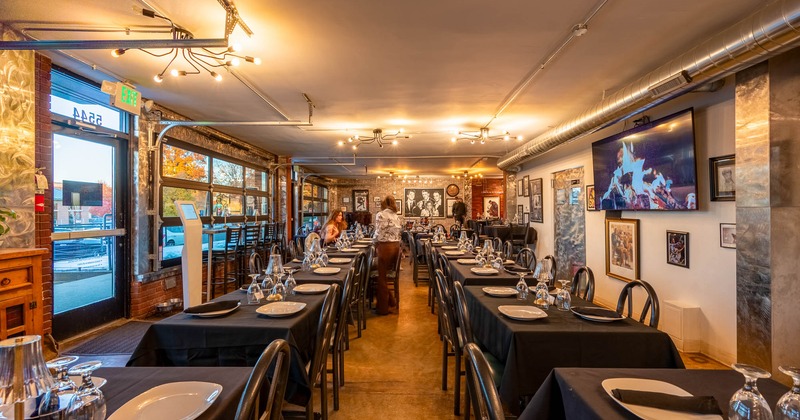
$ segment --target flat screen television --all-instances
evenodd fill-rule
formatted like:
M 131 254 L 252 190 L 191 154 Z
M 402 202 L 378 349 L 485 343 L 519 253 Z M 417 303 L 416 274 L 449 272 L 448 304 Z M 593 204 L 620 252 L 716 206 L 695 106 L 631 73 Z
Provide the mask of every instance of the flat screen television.
M 596 205 L 599 210 L 655 210 L 668 211 L 697 209 L 697 185 L 693 112 L 691 108 L 592 143 L 592 150 Z
M 103 183 L 94 183 L 64 180 L 62 183 L 62 205 L 67 206 L 103 206 Z

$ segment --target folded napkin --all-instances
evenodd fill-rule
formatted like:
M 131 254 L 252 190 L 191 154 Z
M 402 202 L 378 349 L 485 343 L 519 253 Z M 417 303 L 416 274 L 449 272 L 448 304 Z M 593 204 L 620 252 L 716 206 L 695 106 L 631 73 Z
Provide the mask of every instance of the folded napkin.
M 612 310 L 602 308 L 588 307 L 572 307 L 573 311 L 580 314 L 599 317 L 618 318 L 622 317 L 618 313 Z
M 226 310 L 233 309 L 239 305 L 239 300 L 230 300 L 228 301 L 211 302 L 191 307 L 184 310 L 185 313 L 192 314 L 201 314 Z
M 717 402 L 713 396 L 691 396 L 685 397 L 656 392 L 642 391 L 623 389 L 612 389 L 612 395 L 621 402 L 628 404 L 644 406 L 674 411 L 688 412 L 702 414 L 719 415 L 723 414 Z

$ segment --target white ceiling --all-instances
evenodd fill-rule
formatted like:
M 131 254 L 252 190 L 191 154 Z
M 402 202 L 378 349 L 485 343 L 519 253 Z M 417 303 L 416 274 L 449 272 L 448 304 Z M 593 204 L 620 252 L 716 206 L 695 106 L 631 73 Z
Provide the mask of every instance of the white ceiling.
M 587 0 L 506 0 L 495 2 L 472 0 L 401 1 L 347 0 L 236 0 L 240 15 L 256 34 L 250 39 L 238 28 L 231 37 L 243 44 L 243 54 L 261 57 L 263 65 L 244 64 L 235 71 L 293 120 L 307 119 L 306 93 L 315 103 L 313 127 L 224 127 L 223 131 L 277 154 L 299 158 L 334 158 L 352 162 L 351 151 L 335 145 L 354 133 L 370 136 L 374 127 L 389 132 L 402 128 L 414 136 L 395 147 L 361 146 L 355 166 L 310 166 L 318 171 L 346 175 L 400 173 L 415 175 L 448 175 L 469 170 L 491 175 L 499 173 L 493 159 L 517 147 L 521 141 L 495 142 L 486 145 L 449 142 L 453 130 L 476 130 L 488 123 L 509 94 L 600 2 Z M 490 126 L 492 135 L 507 130 L 528 140 L 597 103 L 606 91 L 610 93 L 749 14 L 766 2 L 755 0 L 609 0 L 589 23 L 589 32 L 570 43 Z M 167 58 L 156 59 L 136 50 L 114 59 L 107 50 L 69 51 L 85 63 L 77 63 L 59 54 L 50 54 L 58 64 L 97 80 L 110 78 L 92 70 L 87 63 L 133 82 L 148 97 L 193 119 L 223 121 L 282 120 L 281 115 L 227 71 L 219 83 L 206 74 L 166 79 L 158 85 L 151 78 L 166 65 Z M 1 0 L 0 18 L 18 29 L 51 26 L 135 27 L 162 23 L 142 16 L 133 9 L 148 4 L 192 32 L 196 38 L 221 38 L 224 34 L 224 10 L 216 0 L 69 0 Z M 40 39 L 133 39 L 143 35 L 49 32 L 30 30 L 26 33 Z

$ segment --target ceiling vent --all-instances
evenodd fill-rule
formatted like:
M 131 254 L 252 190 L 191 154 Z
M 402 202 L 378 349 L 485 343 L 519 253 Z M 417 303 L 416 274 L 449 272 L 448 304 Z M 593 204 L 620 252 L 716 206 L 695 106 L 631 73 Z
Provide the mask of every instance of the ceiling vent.
M 669 78 L 657 84 L 647 87 L 653 97 L 655 98 L 670 92 L 691 82 L 692 79 L 688 72 L 684 70 Z

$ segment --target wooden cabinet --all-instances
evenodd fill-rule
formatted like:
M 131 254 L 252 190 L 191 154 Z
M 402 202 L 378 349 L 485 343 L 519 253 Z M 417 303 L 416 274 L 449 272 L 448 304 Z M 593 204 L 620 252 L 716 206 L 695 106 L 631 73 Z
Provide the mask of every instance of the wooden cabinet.
M 42 268 L 42 255 L 46 253 L 47 249 L 25 249 L 9 248 L 0 250 L 0 340 L 15 336 L 36 334 L 41 336 L 43 319 Z

